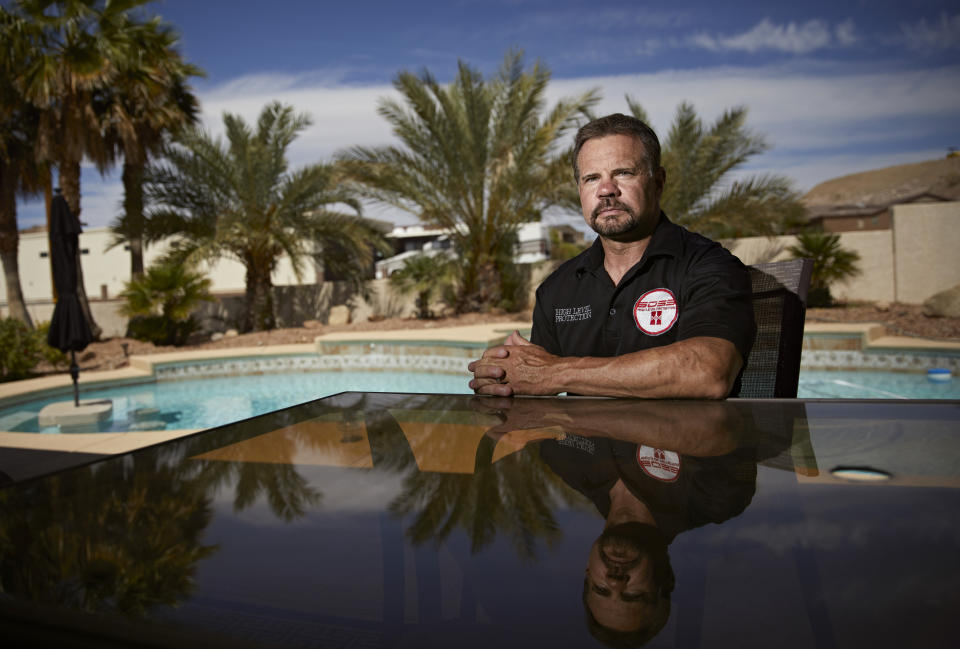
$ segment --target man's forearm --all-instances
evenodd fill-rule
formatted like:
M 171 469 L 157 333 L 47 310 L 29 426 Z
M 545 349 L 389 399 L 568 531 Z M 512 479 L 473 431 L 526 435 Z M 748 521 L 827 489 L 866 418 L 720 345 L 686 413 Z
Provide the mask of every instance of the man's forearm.
M 510 348 L 511 355 L 502 361 L 506 382 L 516 394 L 556 394 L 564 392 L 585 395 L 602 396 L 656 398 L 696 398 L 719 399 L 728 395 L 742 364 L 740 356 L 733 344 L 723 339 L 702 337 L 678 342 L 670 345 L 613 357 L 559 357 L 547 354 L 537 347 Z

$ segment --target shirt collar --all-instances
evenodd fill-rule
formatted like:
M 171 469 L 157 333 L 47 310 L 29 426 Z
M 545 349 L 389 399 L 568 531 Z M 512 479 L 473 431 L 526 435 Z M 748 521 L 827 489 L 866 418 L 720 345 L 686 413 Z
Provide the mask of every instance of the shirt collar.
M 682 256 L 683 245 L 680 227 L 670 221 L 665 213 L 661 211 L 660 218 L 650 241 L 638 266 L 642 266 L 648 259 L 659 256 L 667 256 L 676 258 Z M 593 274 L 603 270 L 604 252 L 599 235 L 587 252 L 581 259 L 577 267 L 577 274 L 587 271 Z

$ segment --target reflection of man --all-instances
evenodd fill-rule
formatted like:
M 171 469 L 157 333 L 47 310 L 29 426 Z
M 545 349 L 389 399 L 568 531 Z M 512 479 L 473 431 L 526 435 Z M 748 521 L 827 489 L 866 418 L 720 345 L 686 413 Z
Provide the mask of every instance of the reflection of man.
M 475 377 L 469 384 L 476 393 L 501 395 L 570 393 L 607 396 L 721 398 L 738 392 L 738 376 L 752 345 L 754 330 L 748 270 L 720 245 L 671 223 L 659 208 L 666 178 L 660 163 L 660 145 L 654 132 L 640 120 L 617 113 L 592 121 L 579 130 L 574 145 L 574 171 L 585 221 L 598 235 L 593 247 L 562 265 L 538 289 L 530 344 L 515 331 L 503 346 L 491 348 L 469 366 Z
M 679 532 L 713 522 L 718 523 L 739 514 L 749 503 L 755 490 L 755 467 L 752 450 L 746 456 L 737 451 L 714 457 L 700 457 L 626 441 L 569 434 L 560 439 L 540 443 L 540 455 L 563 480 L 589 498 L 605 518 L 604 530 L 590 550 L 584 584 L 584 601 L 591 633 L 608 643 L 638 645 L 657 634 L 669 617 L 674 578 L 666 548 Z
M 603 532 L 590 548 L 582 593 L 588 625 L 593 636 L 612 646 L 638 646 L 660 632 L 669 617 L 674 579 L 667 548 L 678 533 L 713 522 L 718 523 L 738 515 L 749 504 L 755 489 L 756 447 L 736 444 L 745 424 L 734 402 L 698 401 L 691 402 L 590 399 L 519 399 L 476 399 L 475 408 L 496 414 L 504 421 L 488 431 L 506 445 L 514 438 L 527 442 L 537 439 L 541 457 L 566 483 L 590 499 L 605 520 Z

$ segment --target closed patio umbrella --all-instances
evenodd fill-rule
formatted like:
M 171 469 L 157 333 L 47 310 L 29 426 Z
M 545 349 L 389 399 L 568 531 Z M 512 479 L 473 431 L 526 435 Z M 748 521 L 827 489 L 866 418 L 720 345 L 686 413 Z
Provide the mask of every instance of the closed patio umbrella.
M 81 229 L 79 219 L 71 213 L 66 200 L 58 189 L 51 206 L 51 221 L 49 233 L 49 243 L 54 285 L 58 295 L 48 334 L 48 344 L 65 352 L 69 350 L 71 354 L 70 374 L 73 381 L 75 406 L 79 406 L 79 395 L 78 386 L 79 368 L 76 361 L 76 352 L 85 349 L 93 337 L 88 323 L 83 313 L 77 293 L 79 254 L 79 236 Z

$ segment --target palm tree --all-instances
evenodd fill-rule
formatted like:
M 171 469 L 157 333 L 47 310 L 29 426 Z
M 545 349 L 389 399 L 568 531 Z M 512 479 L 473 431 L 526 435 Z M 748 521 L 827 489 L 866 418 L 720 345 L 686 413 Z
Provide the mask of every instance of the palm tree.
M 403 267 L 394 272 L 390 277 L 390 285 L 404 295 L 415 291 L 417 297 L 416 301 L 418 312 L 418 318 L 427 319 L 431 318 L 430 303 L 436 290 L 444 289 L 453 279 L 453 262 L 445 253 L 439 252 L 434 254 L 424 253 L 415 255 L 405 261 Z
M 808 295 L 808 305 L 812 307 L 828 307 L 834 305 L 830 289 L 830 284 L 849 279 L 860 274 L 859 261 L 861 256 L 856 251 L 846 250 L 841 247 L 839 234 L 820 231 L 809 231 L 797 234 L 797 245 L 790 246 L 787 250 L 795 258 L 809 258 L 813 260 L 813 269 Z
M 150 0 L 129 0 L 99 4 L 88 0 L 17 0 L 14 4 L 20 45 L 25 53 L 23 66 L 19 68 L 13 82 L 25 101 L 40 110 L 36 145 L 37 159 L 55 164 L 59 173 L 59 184 L 72 212 L 80 216 L 80 162 L 87 155 L 103 172 L 112 161 L 112 151 L 102 134 L 96 108 L 102 92 L 112 83 L 124 61 L 135 58 L 144 45 L 138 38 L 142 32 L 130 15 Z M 78 260 L 78 296 L 95 338 L 99 337 L 101 330 L 94 321 L 85 292 L 81 268 Z
M 315 164 L 290 172 L 285 152 L 298 133 L 310 124 L 309 117 L 277 102 L 264 107 L 254 131 L 240 116 L 225 113 L 226 143 L 198 128 L 185 129 L 164 152 L 165 161 L 151 164 L 147 170 L 146 196 L 153 205 L 148 217 L 148 240 L 174 236 L 168 256 L 175 261 L 212 261 L 226 256 L 240 262 L 246 269 L 245 315 L 240 327 L 245 331 L 275 328 L 272 276 L 282 255 L 287 255 L 300 278 L 306 258 L 336 262 L 338 272 L 346 270 L 344 260 L 351 260 L 352 279 L 358 284 L 372 264 L 373 248 L 386 246 L 381 233 L 371 222 L 326 208 L 341 203 L 360 213 L 359 201 L 336 183 L 336 170 L 332 165 Z
M 553 153 L 557 142 L 576 124 L 576 118 L 597 100 L 593 91 L 573 99 L 560 101 L 544 116 L 544 95 L 551 73 L 539 63 L 524 71 L 522 53 L 509 51 L 497 76 L 487 79 L 461 60 L 455 80 L 448 86 L 441 86 L 427 70 L 418 76 L 404 70 L 393 83 L 406 104 L 386 98 L 380 102 L 379 112 L 391 125 L 404 146 L 355 147 L 342 157 L 352 179 L 359 184 L 366 196 L 414 214 L 428 226 L 448 229 L 461 259 L 461 283 L 457 311 L 485 310 L 498 305 L 502 298 L 504 263 L 511 263 L 510 256 L 500 253 L 512 243 L 518 223 L 539 219 L 543 210 L 558 201 L 558 188 L 569 183 L 568 162 Z
M 750 132 L 745 126 L 747 109 L 742 106 L 727 110 L 706 130 L 693 106 L 685 102 L 677 108 L 676 116 L 662 147 L 661 165 L 665 168 L 667 181 L 661 204 L 665 212 L 677 223 L 712 238 L 723 238 L 777 234 L 802 221 L 804 211 L 787 178 L 773 175 L 751 176 L 727 183 L 729 176 L 752 157 L 767 150 L 768 146 L 764 138 Z M 649 123 L 646 113 L 640 104 L 628 96 L 626 100 L 632 115 Z
M 20 36 L 23 26 L 22 20 L 0 7 L 0 251 L 5 279 L 9 316 L 18 319 L 32 329 L 33 325 L 23 297 L 18 261 L 19 233 L 17 225 L 17 194 L 37 194 L 48 181 L 49 167 L 37 163 L 33 149 L 39 118 L 39 112 L 24 101 L 13 81 L 23 60 L 23 42 Z
M 203 74 L 198 68 L 184 62 L 175 48 L 177 38 L 170 28 L 156 20 L 151 21 L 136 27 L 141 35 L 137 39 L 146 44 L 137 56 L 123 62 L 116 79 L 102 96 L 103 108 L 99 111 L 104 132 L 123 156 L 124 212 L 110 225 L 113 235 L 111 247 L 127 243 L 131 254 L 131 277 L 135 279 L 144 274 L 143 247 L 145 222 L 143 198 L 143 175 L 148 158 L 159 151 L 165 136 L 197 122 L 198 101 L 186 84 L 187 77 Z

